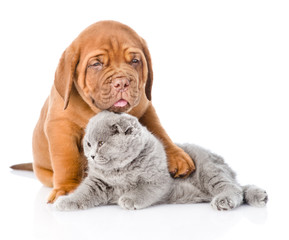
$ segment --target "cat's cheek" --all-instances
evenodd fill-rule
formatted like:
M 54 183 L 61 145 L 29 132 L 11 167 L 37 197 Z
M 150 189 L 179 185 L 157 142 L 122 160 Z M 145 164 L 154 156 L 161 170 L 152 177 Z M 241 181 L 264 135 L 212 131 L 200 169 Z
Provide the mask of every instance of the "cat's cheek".
M 89 164 L 94 164 L 94 161 L 89 157 L 87 157 L 87 160 Z

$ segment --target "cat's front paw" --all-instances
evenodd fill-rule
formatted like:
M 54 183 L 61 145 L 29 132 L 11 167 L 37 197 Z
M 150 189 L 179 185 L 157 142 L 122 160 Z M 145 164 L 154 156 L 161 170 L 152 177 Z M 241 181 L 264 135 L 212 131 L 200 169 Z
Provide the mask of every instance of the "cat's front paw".
M 124 196 L 123 196 L 121 197 L 120 197 L 118 201 L 118 205 L 124 209 L 131 210 L 136 210 L 140 208 L 141 207 L 137 207 L 137 205 L 136 205 L 134 200 L 128 197 Z
M 78 204 L 75 202 L 71 200 L 69 196 L 61 196 L 54 202 L 53 207 L 55 210 L 62 211 L 67 211 L 76 210 L 80 208 Z

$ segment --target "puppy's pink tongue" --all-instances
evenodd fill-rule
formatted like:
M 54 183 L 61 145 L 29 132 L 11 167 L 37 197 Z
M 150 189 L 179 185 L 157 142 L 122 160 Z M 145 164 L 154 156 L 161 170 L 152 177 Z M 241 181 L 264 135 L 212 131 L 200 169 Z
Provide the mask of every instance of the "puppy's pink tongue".
M 127 105 L 128 103 L 126 100 L 122 99 L 118 101 L 113 105 L 116 107 L 123 107 Z

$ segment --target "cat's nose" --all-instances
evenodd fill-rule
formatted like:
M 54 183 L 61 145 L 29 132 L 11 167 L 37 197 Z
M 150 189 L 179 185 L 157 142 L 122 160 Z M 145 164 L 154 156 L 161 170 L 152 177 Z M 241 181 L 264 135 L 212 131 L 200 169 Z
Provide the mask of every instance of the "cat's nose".
M 95 156 L 93 155 L 91 155 L 91 157 L 94 161 Z

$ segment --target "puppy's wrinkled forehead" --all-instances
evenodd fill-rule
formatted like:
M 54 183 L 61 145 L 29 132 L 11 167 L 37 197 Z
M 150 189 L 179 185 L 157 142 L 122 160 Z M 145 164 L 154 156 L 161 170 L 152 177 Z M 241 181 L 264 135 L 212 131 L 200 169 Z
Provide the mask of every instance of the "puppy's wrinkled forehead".
M 78 37 L 81 48 L 81 57 L 80 61 L 84 60 L 87 55 L 93 55 L 97 54 L 97 51 L 103 51 L 103 53 L 109 55 L 110 57 L 114 57 L 122 55 L 125 50 L 129 48 L 142 49 L 142 44 L 140 38 L 134 30 L 125 25 L 116 22 L 110 21 L 104 21 L 92 25 L 83 31 Z

